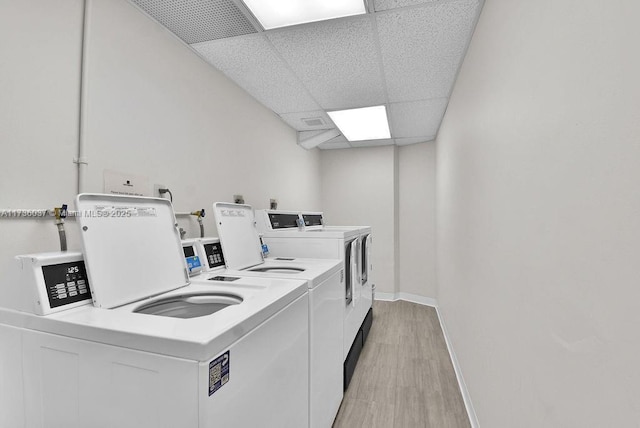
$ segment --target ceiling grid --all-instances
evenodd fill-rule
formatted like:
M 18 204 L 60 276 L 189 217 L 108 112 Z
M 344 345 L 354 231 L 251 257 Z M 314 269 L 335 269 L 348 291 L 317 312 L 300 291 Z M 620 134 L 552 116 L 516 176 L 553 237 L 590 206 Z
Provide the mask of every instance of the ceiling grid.
M 454 84 L 483 4 L 483 0 L 364 0 L 367 14 L 268 30 L 264 30 L 241 0 L 130 0 L 189 44 L 207 61 L 226 75 L 302 135 L 307 131 L 318 131 L 336 128 L 325 111 L 386 105 L 391 133 L 391 139 L 350 142 L 342 135 L 320 144 L 321 149 L 413 144 L 433 140 L 436 136 Z

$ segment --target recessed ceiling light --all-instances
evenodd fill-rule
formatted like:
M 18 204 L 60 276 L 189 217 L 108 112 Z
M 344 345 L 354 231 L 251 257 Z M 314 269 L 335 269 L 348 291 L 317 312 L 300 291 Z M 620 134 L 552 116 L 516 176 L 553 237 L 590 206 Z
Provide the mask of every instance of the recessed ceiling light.
M 386 106 L 378 106 L 337 111 L 327 112 L 330 117 L 346 138 L 350 141 L 356 141 L 382 139 L 390 138 L 390 133 L 386 111 Z
M 311 22 L 326 20 L 335 18 L 362 14 L 366 13 L 365 5 L 363 0 L 243 0 L 245 4 L 259 21 L 265 29 L 270 29 Z

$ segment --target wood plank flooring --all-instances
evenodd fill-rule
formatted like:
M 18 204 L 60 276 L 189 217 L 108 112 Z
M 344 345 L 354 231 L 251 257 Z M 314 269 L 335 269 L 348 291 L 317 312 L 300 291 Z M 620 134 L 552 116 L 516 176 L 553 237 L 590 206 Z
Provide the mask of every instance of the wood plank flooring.
M 397 427 L 468 428 L 470 425 L 435 308 L 403 301 L 389 302 L 375 301 L 373 325 L 352 379 L 334 423 L 333 428 L 377 427 L 384 428 Z

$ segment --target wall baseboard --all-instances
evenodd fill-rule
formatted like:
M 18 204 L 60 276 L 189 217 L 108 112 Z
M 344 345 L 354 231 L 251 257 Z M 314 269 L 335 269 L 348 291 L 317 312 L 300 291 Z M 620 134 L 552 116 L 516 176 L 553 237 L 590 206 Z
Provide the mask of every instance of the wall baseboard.
M 467 412 L 469 419 L 472 428 L 480 428 L 479 422 L 472 403 L 470 395 L 463 377 L 461 368 L 458 361 L 449 337 L 444 320 L 437 305 L 436 310 L 446 344 L 454 369 L 459 386 Z
M 433 307 L 437 307 L 437 303 L 436 299 L 419 295 L 408 293 L 403 292 L 391 293 L 387 293 L 375 292 L 375 300 L 388 301 L 393 301 L 402 300 L 411 302 L 427 306 Z
M 392 301 L 403 300 L 427 306 L 434 307 L 436 310 L 443 334 L 450 357 L 455 373 L 469 419 L 472 428 L 479 428 L 480 426 L 466 384 L 462 375 L 462 371 L 451 343 L 444 321 L 439 309 L 436 299 L 402 292 L 394 293 L 389 293 L 375 292 L 375 300 L 386 301 Z

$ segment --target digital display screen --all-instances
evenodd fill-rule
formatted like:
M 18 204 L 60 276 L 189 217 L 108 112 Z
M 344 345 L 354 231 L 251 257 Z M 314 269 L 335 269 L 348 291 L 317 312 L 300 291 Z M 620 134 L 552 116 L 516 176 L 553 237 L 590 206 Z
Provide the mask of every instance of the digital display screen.
M 323 225 L 323 218 L 321 214 L 303 214 L 303 219 L 306 227 L 307 226 L 319 226 Z
M 185 257 L 194 257 L 195 255 L 194 247 L 192 246 L 187 246 L 183 247 L 183 250 Z
M 210 269 L 226 265 L 225 264 L 224 256 L 220 242 L 210 243 L 204 245 L 205 253 L 207 260 L 208 265 Z
M 62 306 L 68 304 L 91 299 L 91 294 L 84 261 L 78 261 L 74 262 L 64 263 L 53 265 L 43 266 L 42 270 L 50 307 L 53 308 Z
M 297 222 L 300 217 L 296 214 L 283 214 L 269 214 L 269 219 L 273 230 L 274 229 L 297 228 Z

